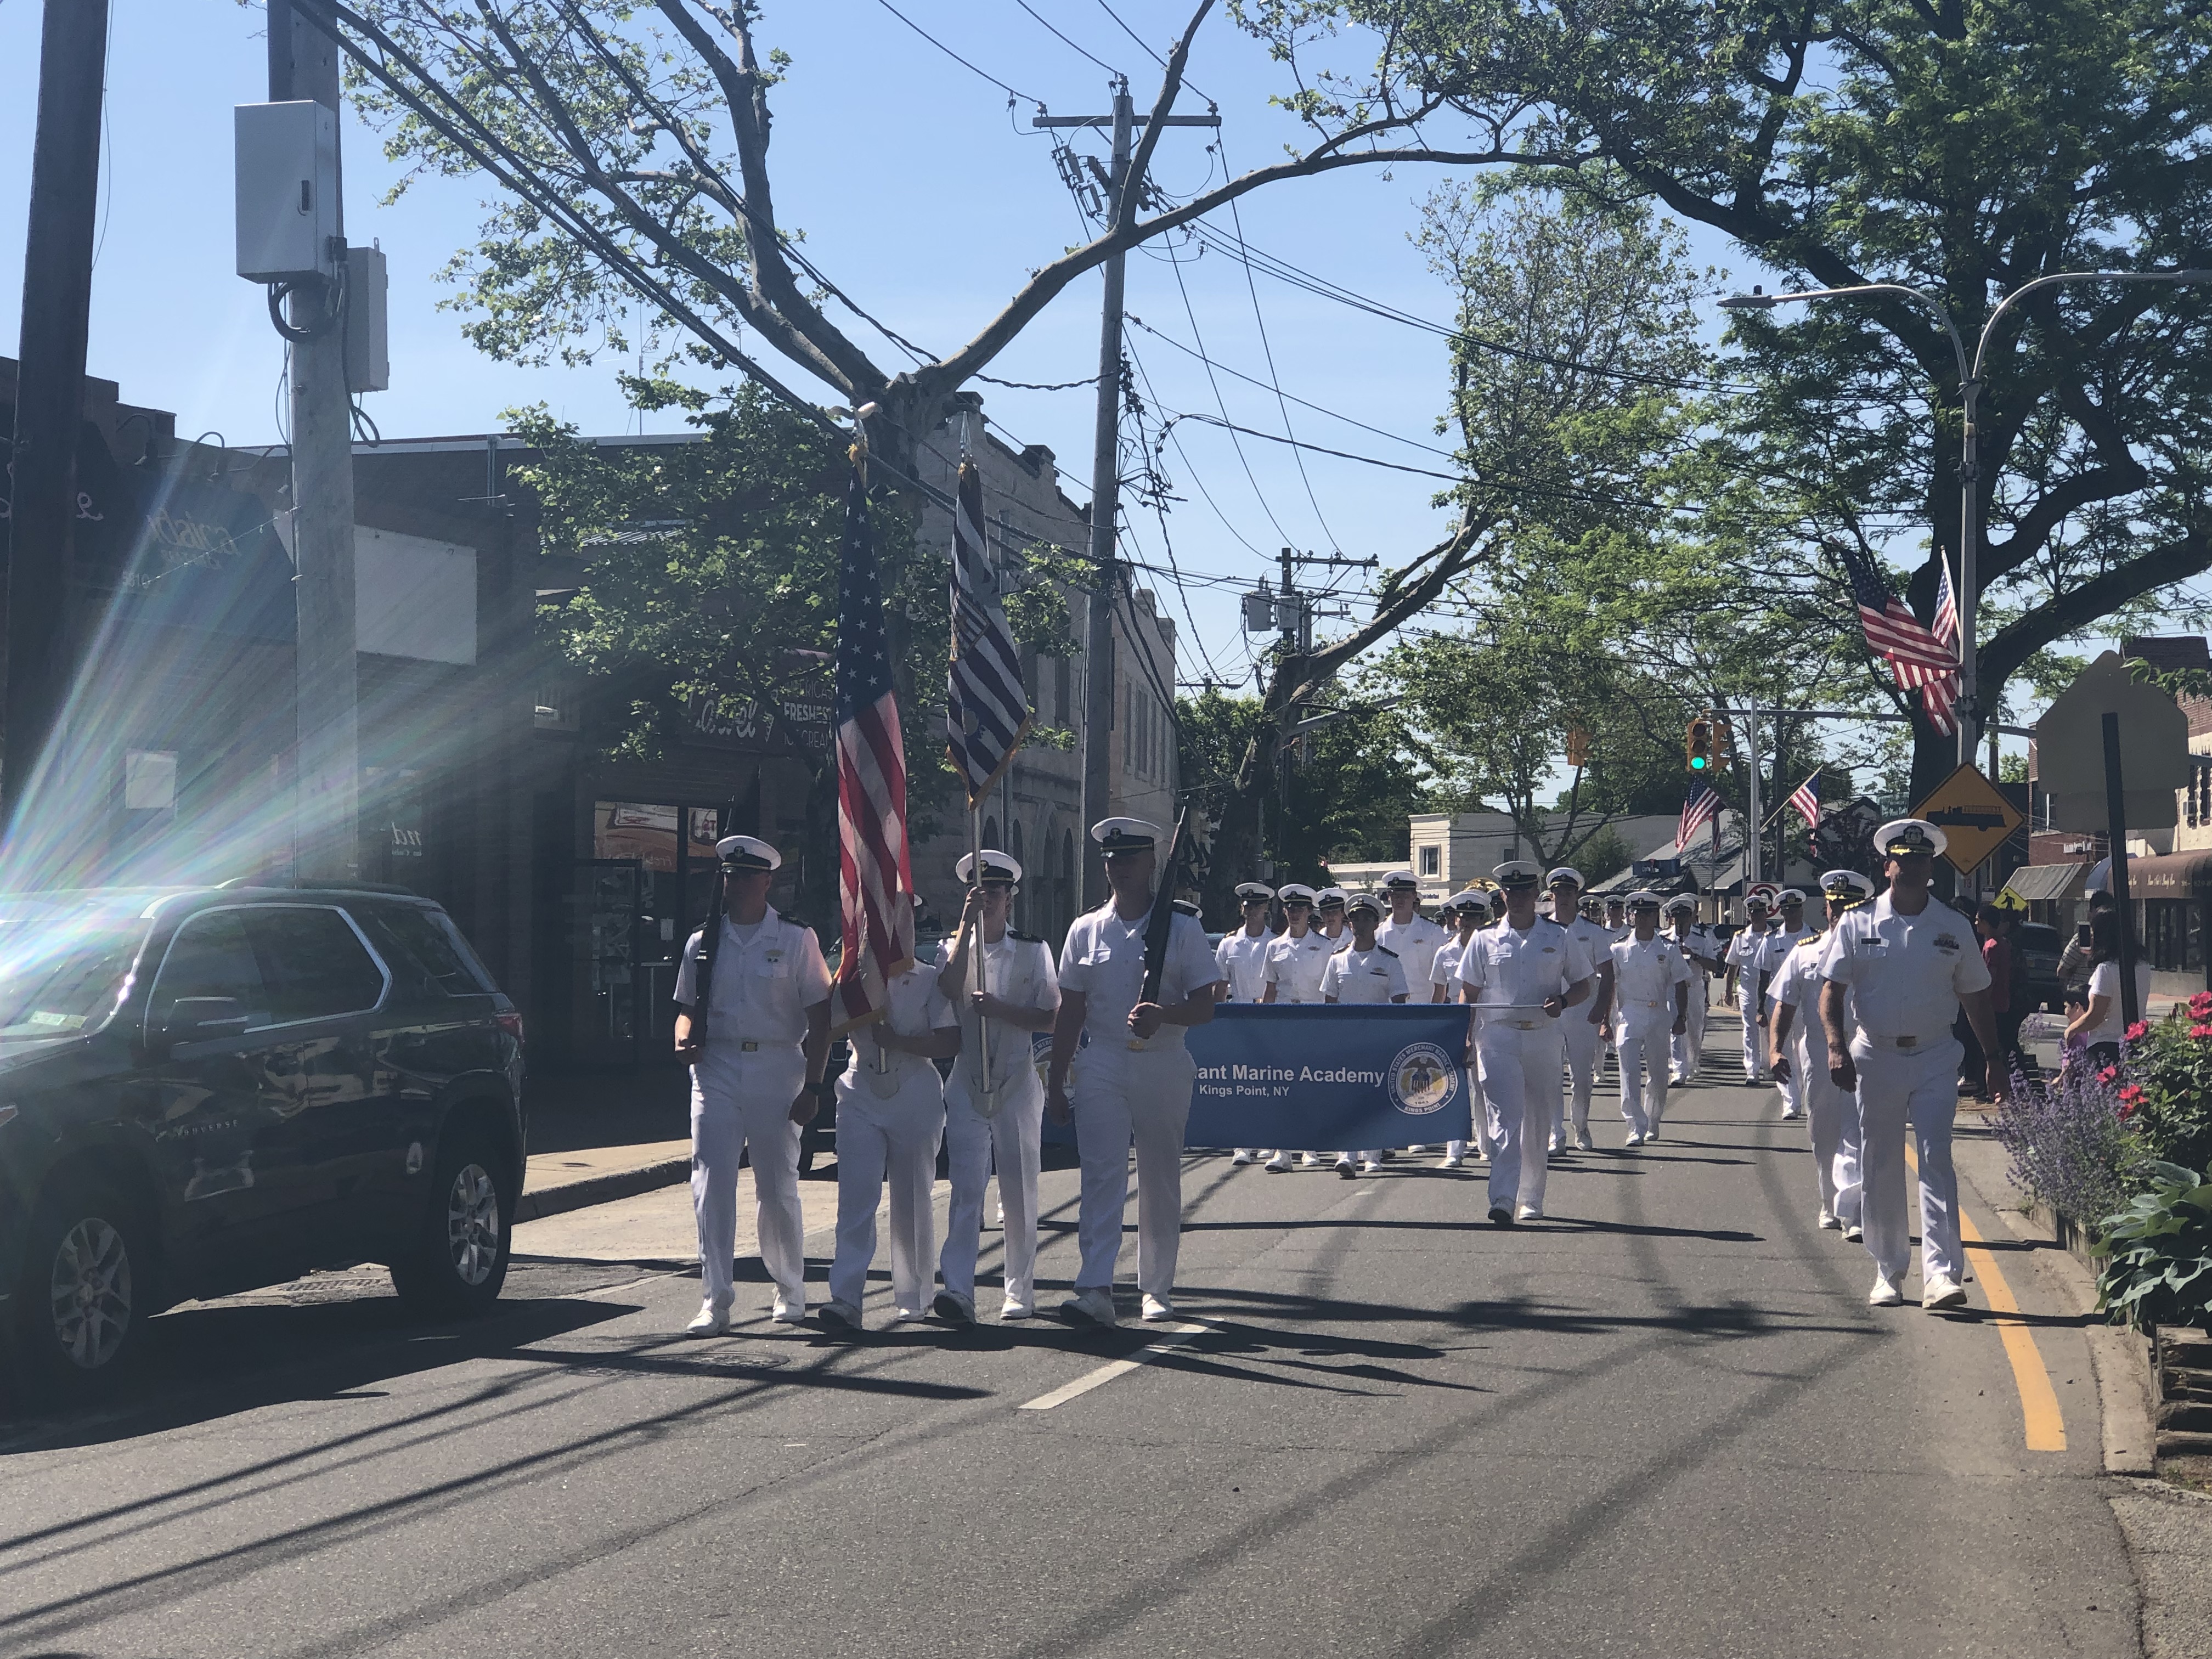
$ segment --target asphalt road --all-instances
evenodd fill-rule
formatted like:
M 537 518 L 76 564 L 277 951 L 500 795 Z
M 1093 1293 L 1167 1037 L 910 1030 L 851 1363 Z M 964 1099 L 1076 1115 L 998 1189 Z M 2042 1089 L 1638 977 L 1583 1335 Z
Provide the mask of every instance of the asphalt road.
M 1197 1330 L 894 1327 L 848 1344 L 767 1325 L 757 1267 L 739 1288 L 747 1324 L 711 1343 L 675 1334 L 697 1304 L 696 1277 L 608 1263 L 522 1262 L 498 1315 L 468 1327 L 410 1328 L 370 1273 L 169 1316 L 161 1375 L 135 1407 L 0 1429 L 0 1653 L 143 1656 L 762 1654 L 1030 1655 L 2135 1655 L 2137 1608 L 2118 1529 L 2101 1494 L 2095 1395 L 2078 1325 L 2041 1309 L 2025 1252 L 1997 1245 L 2061 1401 L 2068 1450 L 2029 1452 L 2014 1372 L 1990 1318 L 1868 1309 L 1865 1253 L 1819 1230 L 1803 1126 L 1780 1122 L 1771 1088 L 1677 1091 L 1661 1146 L 1627 1153 L 1610 1099 L 1595 1112 L 1601 1150 L 1556 1164 L 1545 1224 L 1504 1232 L 1483 1224 L 1483 1178 L 1407 1164 L 1358 1182 L 1188 1160 L 1182 1309 Z M 1044 1284 L 1062 1285 L 1075 1264 L 1073 1171 L 1047 1171 Z M 1144 1360 L 1047 1409 L 1022 1409 L 1134 1354 Z

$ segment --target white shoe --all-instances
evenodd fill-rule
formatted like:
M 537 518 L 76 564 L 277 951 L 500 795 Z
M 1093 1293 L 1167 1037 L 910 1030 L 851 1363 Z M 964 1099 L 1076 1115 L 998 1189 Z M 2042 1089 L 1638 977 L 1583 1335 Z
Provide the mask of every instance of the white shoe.
M 1967 1299 L 1964 1288 L 1948 1276 L 1939 1274 L 1925 1282 L 1922 1301 L 1923 1308 L 1930 1311 L 1965 1306 Z
M 1516 1221 L 1526 1222 L 1543 1219 L 1543 1212 L 1540 1208 L 1534 1206 L 1522 1205 L 1516 1212 Z
M 1463 1155 L 1448 1152 L 1440 1160 L 1437 1167 L 1448 1170 L 1461 1168 L 1465 1161 Z
M 1300 1167 L 1306 1169 L 1316 1169 L 1321 1167 L 1321 1159 L 1316 1152 L 1308 1151 L 1300 1154 L 1299 1162 Z
M 1118 1324 L 1118 1316 L 1109 1291 L 1103 1288 L 1092 1287 L 1077 1291 L 1062 1302 L 1059 1310 L 1061 1318 L 1072 1323 L 1090 1324 L 1110 1328 Z
M 1001 1322 L 1026 1321 L 1034 1317 L 1034 1308 L 1028 1304 L 1009 1299 L 1003 1302 L 998 1316 Z
M 1640 1146 L 1646 1138 L 1640 1132 L 1630 1131 L 1625 1138 L 1625 1145 L 1630 1147 Z
M 1799 1115 L 1798 1109 L 1793 1105 L 1784 1104 L 1780 1115 L 1783 1121 L 1790 1121 L 1796 1119 Z
M 804 1301 L 794 1303 L 779 1295 L 772 1304 L 771 1319 L 776 1322 L 796 1325 L 804 1322 L 806 1310 Z
M 1644 1133 L 1644 1140 L 1647 1145 L 1657 1142 L 1660 1138 L 1658 1128 L 1655 1127 L 1647 1129 Z
M 1376 1159 L 1364 1160 L 1360 1167 L 1363 1173 L 1373 1174 L 1381 1172 L 1383 1167 L 1382 1162 Z
M 1842 1222 L 1831 1212 L 1824 1208 L 1819 1212 L 1817 1224 L 1820 1230 L 1841 1230 Z
M 1554 1154 L 1561 1152 L 1564 1149 L 1564 1139 L 1559 1133 L 1555 1132 L 1548 1136 L 1547 1152 Z
M 692 1337 L 718 1336 L 727 1333 L 730 1322 L 730 1310 L 708 1301 L 703 1304 L 698 1314 L 685 1328 L 684 1334 Z
M 1859 1224 L 1850 1224 L 1844 1228 L 1844 1239 L 1845 1243 L 1859 1243 L 1863 1242 L 1863 1229 Z
M 977 1322 L 973 1298 L 946 1290 L 940 1290 L 934 1297 L 933 1308 L 938 1316 L 950 1323 L 959 1326 L 971 1326 Z
M 1878 1274 L 1877 1279 L 1868 1297 L 1869 1305 L 1878 1307 L 1893 1307 L 1901 1305 L 1903 1297 L 1895 1283 L 1885 1274 Z
M 1147 1293 L 1142 1298 L 1140 1317 L 1144 1322 L 1156 1322 L 1175 1317 L 1175 1310 L 1171 1302 L 1167 1298 Z
M 1574 1133 L 1574 1142 L 1576 1150 L 1582 1152 L 1589 1152 L 1594 1150 L 1594 1142 L 1587 1128 L 1577 1127 Z
M 1267 1171 L 1273 1173 L 1288 1172 L 1291 1167 L 1291 1163 L 1287 1154 L 1279 1152 L 1269 1158 L 1263 1166 Z
M 1481 1163 L 1490 1162 L 1492 1154 L 1488 1148 L 1478 1146 L 1473 1152 L 1474 1160 Z
M 1409 1156 L 1417 1157 L 1427 1155 L 1432 1149 L 1425 1145 L 1415 1145 L 1404 1149 Z
M 823 1325 L 833 1330 L 858 1332 L 865 1328 L 861 1310 L 849 1303 L 833 1298 L 821 1305 L 817 1315 Z
M 1334 1161 L 1334 1169 L 1340 1179 L 1352 1179 L 1356 1177 L 1358 1170 L 1353 1160 L 1347 1155 L 1341 1155 Z
M 1255 1161 L 1255 1155 L 1250 1150 L 1239 1148 L 1234 1152 L 1231 1162 L 1233 1166 L 1249 1165 Z

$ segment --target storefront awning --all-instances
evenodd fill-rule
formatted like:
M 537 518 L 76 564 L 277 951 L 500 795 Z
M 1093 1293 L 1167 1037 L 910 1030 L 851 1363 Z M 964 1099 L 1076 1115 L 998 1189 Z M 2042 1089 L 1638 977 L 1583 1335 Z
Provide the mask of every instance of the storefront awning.
M 2005 883 L 2006 889 L 2024 902 L 2037 902 L 2057 900 L 2077 892 L 2089 866 L 2086 862 L 2069 861 L 2054 864 L 2026 866 L 2013 872 Z M 2136 866 L 2130 865 L 2131 874 Z
M 2212 896 L 2212 848 L 2202 848 L 2154 857 L 2130 857 L 2125 864 L 2130 898 L 2184 899 Z

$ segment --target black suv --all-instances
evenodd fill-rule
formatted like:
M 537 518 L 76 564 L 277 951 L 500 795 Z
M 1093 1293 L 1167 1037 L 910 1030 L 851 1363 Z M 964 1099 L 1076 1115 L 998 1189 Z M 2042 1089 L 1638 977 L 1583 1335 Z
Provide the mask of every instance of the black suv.
M 459 1314 L 489 1304 L 502 1286 L 525 1153 L 521 1020 L 441 907 L 396 890 L 232 886 L 0 895 L 0 1325 L 33 1394 L 84 1395 L 129 1372 L 152 1315 L 175 1303 L 282 1283 L 314 1267 L 365 1261 L 388 1263 L 400 1297 L 423 1310 Z

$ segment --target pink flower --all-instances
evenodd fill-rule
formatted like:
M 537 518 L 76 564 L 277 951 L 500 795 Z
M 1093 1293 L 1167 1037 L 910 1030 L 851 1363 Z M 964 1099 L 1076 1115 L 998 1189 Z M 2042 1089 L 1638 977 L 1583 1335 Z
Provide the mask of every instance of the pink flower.
M 2148 1034 L 2149 1028 L 2147 1021 L 2138 1021 L 2126 1028 L 2124 1034 L 2125 1039 L 2131 1042 L 2141 1040 Z M 2198 1035 L 2203 1027 L 2192 1030 L 2191 1035 Z
M 2097 1075 L 2100 1082 L 2108 1084 L 2114 1082 L 2118 1075 L 2118 1068 L 2113 1066 L 2106 1066 L 2100 1069 Z
M 2188 1003 L 2188 1011 L 2192 1018 L 2198 1020 L 2212 1018 L 2212 991 L 2201 991 L 2190 997 Z
M 2212 1038 L 2212 1024 L 2200 1023 L 2191 1025 L 2188 1034 L 2192 1039 L 2204 1039 Z
M 2142 1103 L 2140 1097 L 2134 1099 L 2123 1098 L 2118 1108 L 2116 1115 L 2122 1121 L 2127 1121 L 2137 1112 Z

